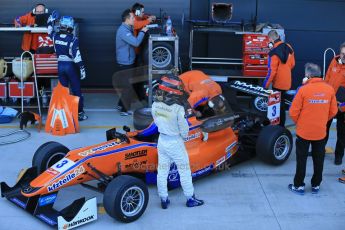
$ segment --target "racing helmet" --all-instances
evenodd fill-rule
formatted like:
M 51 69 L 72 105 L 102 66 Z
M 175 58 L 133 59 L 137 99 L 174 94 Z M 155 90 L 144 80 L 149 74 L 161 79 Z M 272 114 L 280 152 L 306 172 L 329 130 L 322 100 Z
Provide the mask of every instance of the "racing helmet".
M 60 20 L 60 31 L 65 32 L 71 33 L 73 31 L 74 27 L 74 21 L 73 17 L 69 16 L 62 16 Z
M 185 91 L 182 89 L 184 89 L 182 81 L 176 76 L 170 75 L 166 75 L 161 78 L 161 82 L 157 85 L 156 84 L 156 88 L 154 91 L 154 100 L 156 101 L 160 101 L 166 104 L 171 105 L 175 103 L 181 105 L 185 104 L 186 99 L 187 99 Z
M 208 101 L 208 106 L 211 108 L 218 114 L 227 112 L 228 108 L 227 104 L 223 95 L 219 95 L 212 98 Z

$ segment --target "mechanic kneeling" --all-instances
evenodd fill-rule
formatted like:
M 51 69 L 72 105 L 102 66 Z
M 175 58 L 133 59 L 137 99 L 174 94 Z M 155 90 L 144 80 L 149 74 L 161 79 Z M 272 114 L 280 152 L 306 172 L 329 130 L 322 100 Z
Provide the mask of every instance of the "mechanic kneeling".
M 232 112 L 231 111 L 230 107 L 227 103 L 222 93 L 221 87 L 207 75 L 200 71 L 196 70 L 192 70 L 184 73 L 179 76 L 183 83 L 184 90 L 189 94 L 188 102 L 194 111 L 197 117 L 208 117 Z
M 314 173 L 311 181 L 312 193 L 318 193 L 320 188 L 320 184 L 322 180 L 322 176 L 325 152 L 325 142 L 327 123 L 330 120 L 337 114 L 338 109 L 334 89 L 322 80 L 320 67 L 315 64 L 307 63 L 305 66 L 305 83 L 298 91 L 293 101 L 289 112 L 292 119 L 296 124 L 296 162 L 297 160 L 296 172 L 293 184 L 289 184 L 288 188 L 294 192 L 303 195 L 305 185 L 304 180 L 306 172 L 306 168 L 309 146 L 312 145 L 312 156 L 314 168 Z
M 199 206 L 204 204 L 203 200 L 196 199 L 194 195 L 194 191 L 188 154 L 183 140 L 188 136 L 189 128 L 187 120 L 185 116 L 185 110 L 183 106 L 184 95 L 183 91 L 182 82 L 177 77 L 174 79 L 163 77 L 162 81 L 155 92 L 154 101 L 152 105 L 152 116 L 160 134 L 159 136 L 157 150 L 158 148 L 158 170 L 157 181 L 158 193 L 161 199 L 161 208 L 166 209 L 170 203 L 168 196 L 167 184 L 167 180 L 170 169 L 171 163 L 175 163 L 179 172 L 181 185 L 187 199 L 186 206 L 191 207 Z

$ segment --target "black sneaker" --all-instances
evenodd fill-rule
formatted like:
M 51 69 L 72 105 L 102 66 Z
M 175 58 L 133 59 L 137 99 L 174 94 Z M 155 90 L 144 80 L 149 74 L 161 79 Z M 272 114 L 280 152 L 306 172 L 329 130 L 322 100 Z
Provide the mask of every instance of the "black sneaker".
M 341 165 L 342 163 L 342 158 L 341 157 L 337 157 L 336 155 L 334 162 L 335 165 Z
M 304 186 L 296 187 L 292 184 L 289 184 L 288 187 L 289 190 L 295 193 L 300 195 L 304 195 Z
M 83 112 L 79 112 L 78 115 L 78 120 L 81 121 L 88 119 L 88 117 L 85 113 L 84 110 Z
M 170 203 L 170 202 L 169 198 L 163 199 L 161 197 L 161 205 L 162 209 L 167 209 Z
M 320 189 L 320 186 L 316 186 L 312 187 L 312 194 L 318 194 Z

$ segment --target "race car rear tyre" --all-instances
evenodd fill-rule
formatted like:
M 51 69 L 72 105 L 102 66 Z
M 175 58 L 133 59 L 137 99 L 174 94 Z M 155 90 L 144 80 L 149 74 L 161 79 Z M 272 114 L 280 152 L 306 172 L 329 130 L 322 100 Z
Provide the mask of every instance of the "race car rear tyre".
M 151 112 L 151 108 L 142 108 L 134 111 L 133 116 L 133 125 L 136 130 L 142 130 L 146 128 L 153 122 L 153 118 Z
M 103 204 L 106 211 L 109 216 L 123 222 L 128 223 L 132 222 L 136 220 L 143 214 L 146 209 L 148 203 L 149 197 L 147 186 L 140 180 L 134 177 L 126 175 L 122 175 L 117 177 L 109 183 L 105 190 L 103 200 Z
M 276 165 L 280 165 L 284 163 L 289 157 L 291 153 L 293 146 L 293 141 L 292 136 L 289 130 L 278 125 L 268 125 L 263 128 L 260 132 L 259 136 L 256 143 L 256 152 L 259 157 L 264 161 L 271 164 Z
M 40 174 L 66 156 L 66 155 L 69 151 L 69 149 L 65 146 L 57 142 L 50 141 L 43 144 L 37 149 L 33 157 L 32 161 L 32 165 L 33 167 L 37 167 L 37 171 L 39 175 Z

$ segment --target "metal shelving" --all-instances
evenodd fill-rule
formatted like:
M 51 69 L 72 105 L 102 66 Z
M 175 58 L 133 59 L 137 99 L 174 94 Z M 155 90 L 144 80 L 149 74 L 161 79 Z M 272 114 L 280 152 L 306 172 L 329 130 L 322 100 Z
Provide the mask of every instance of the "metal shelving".
M 179 37 L 177 36 L 165 36 L 157 34 L 153 34 L 149 36 L 148 54 L 149 52 L 148 67 L 149 88 L 149 99 L 148 103 L 150 107 L 152 104 L 152 80 L 154 75 L 160 75 L 167 74 L 171 73 L 171 67 L 168 66 L 167 69 L 157 69 L 153 68 L 152 61 L 153 42 L 170 42 L 174 43 L 174 67 L 178 69 L 179 47 Z

